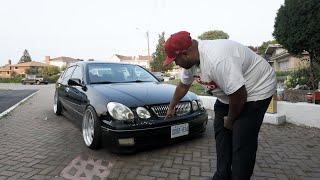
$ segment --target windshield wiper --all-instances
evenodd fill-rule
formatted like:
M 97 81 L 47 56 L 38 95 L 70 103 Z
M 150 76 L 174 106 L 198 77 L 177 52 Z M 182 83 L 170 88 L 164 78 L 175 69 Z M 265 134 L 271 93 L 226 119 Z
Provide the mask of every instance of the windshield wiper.
M 134 82 L 138 83 L 143 82 L 154 82 L 152 81 L 145 81 L 139 80 L 135 80 L 133 81 L 127 81 L 124 83 L 130 83 Z
M 116 83 L 118 82 L 106 81 L 101 81 L 99 82 L 91 82 L 91 84 L 105 84 Z

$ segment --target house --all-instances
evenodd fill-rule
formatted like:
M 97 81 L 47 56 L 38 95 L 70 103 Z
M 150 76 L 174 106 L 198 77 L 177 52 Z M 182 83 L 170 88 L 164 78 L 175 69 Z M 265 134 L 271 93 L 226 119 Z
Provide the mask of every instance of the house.
M 0 78 L 10 78 L 11 76 L 11 71 L 10 64 L 11 66 L 11 61 L 9 58 L 8 63 L 9 64 L 4 65 L 6 66 L 0 67 Z
M 150 69 L 150 66 L 151 56 L 144 56 L 140 55 L 136 56 L 127 56 L 116 54 L 115 54 L 110 58 L 107 60 L 110 62 L 118 62 L 130 64 L 134 64 L 139 65 L 147 69 Z
M 34 61 L 17 64 L 12 65 L 11 62 L 11 60 L 9 60 L 7 65 L 3 66 L 5 67 L 0 68 L 0 78 L 11 78 L 13 74 L 22 75 L 23 77 L 26 73 L 26 70 L 30 68 L 41 68 L 49 66 L 48 64 L 43 63 Z
M 75 59 L 70 57 L 66 57 L 64 56 L 58 57 L 51 59 L 50 56 L 45 56 L 45 58 L 44 62 L 47 64 L 57 66 L 61 69 L 65 67 L 69 66 L 69 64 L 74 63 L 79 61 L 83 61 L 79 59 Z
M 297 57 L 292 55 L 285 49 L 284 49 L 282 45 L 278 44 L 269 44 L 265 52 L 265 54 L 266 58 L 275 71 L 289 71 L 297 69 L 302 67 L 306 67 L 310 65 L 309 64 L 308 61 L 302 61 L 309 58 L 309 54 L 307 52 L 303 52 L 302 57 Z

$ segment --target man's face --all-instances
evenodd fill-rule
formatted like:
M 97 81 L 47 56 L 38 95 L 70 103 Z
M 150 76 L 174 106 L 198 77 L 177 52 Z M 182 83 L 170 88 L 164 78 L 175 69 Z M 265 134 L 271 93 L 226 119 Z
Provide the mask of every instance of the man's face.
M 181 54 L 177 56 L 175 60 L 175 64 L 185 69 L 189 69 L 194 65 L 195 65 L 194 61 L 191 61 L 193 60 L 187 58 L 186 54 Z

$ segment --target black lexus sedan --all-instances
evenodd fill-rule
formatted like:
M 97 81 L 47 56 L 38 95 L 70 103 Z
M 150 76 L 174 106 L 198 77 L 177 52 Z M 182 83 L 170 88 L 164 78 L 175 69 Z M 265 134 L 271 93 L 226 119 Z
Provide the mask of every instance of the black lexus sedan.
M 63 114 L 82 124 L 82 131 L 83 139 L 87 147 L 92 149 L 96 149 L 100 147 L 102 142 L 106 141 L 115 150 L 131 150 L 135 151 L 137 147 L 150 145 L 163 142 L 174 142 L 185 137 L 201 134 L 205 132 L 208 116 L 200 101 L 194 93 L 188 92 L 175 109 L 176 116 L 169 119 L 165 119 L 166 112 L 175 90 L 176 86 L 162 83 L 151 73 L 145 69 L 137 65 L 87 61 L 89 62 L 78 62 L 68 67 L 61 75 L 56 84 L 56 89 L 54 97 L 54 112 L 57 116 Z

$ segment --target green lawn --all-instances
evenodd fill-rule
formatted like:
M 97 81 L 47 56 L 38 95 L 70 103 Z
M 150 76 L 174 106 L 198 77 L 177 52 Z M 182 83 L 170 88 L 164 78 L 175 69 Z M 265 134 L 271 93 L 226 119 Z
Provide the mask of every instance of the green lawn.
M 209 94 L 205 92 L 205 91 L 198 83 L 194 82 L 193 82 L 190 88 L 190 91 L 193 92 L 198 95 L 205 96 L 210 96 Z M 172 80 L 165 82 L 164 83 L 176 85 L 181 81 L 178 79 L 174 79 L 176 80 Z

